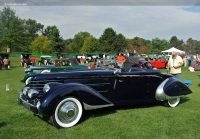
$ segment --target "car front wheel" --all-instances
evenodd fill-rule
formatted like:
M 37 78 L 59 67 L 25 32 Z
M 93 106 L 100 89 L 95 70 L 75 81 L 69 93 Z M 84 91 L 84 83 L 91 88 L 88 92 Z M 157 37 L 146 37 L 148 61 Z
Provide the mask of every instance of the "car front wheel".
M 180 97 L 172 99 L 171 99 L 164 102 L 164 105 L 168 107 L 174 107 L 178 106 L 178 105 L 180 102 Z
M 71 127 L 77 124 L 81 118 L 83 113 L 83 110 L 81 102 L 77 99 L 73 97 L 69 97 L 61 100 L 57 105 L 55 109 L 54 113 L 50 118 L 51 121 L 54 126 L 58 128 L 63 127 L 61 128 Z

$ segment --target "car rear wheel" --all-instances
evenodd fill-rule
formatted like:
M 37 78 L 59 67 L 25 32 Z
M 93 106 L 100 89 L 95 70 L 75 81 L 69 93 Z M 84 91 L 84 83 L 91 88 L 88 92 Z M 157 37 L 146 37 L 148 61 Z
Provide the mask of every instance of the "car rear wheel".
M 61 128 L 71 127 L 77 124 L 81 118 L 82 116 L 83 110 L 81 102 L 77 99 L 73 97 L 69 97 L 61 100 L 56 107 L 54 113 L 50 118 L 51 121 L 54 126 L 58 128 L 63 127 Z
M 168 107 L 174 107 L 178 106 L 178 105 L 180 102 L 180 97 L 172 99 L 171 99 L 164 102 L 164 105 Z
M 33 77 L 28 77 L 25 82 L 25 85 L 29 84 L 32 78 Z

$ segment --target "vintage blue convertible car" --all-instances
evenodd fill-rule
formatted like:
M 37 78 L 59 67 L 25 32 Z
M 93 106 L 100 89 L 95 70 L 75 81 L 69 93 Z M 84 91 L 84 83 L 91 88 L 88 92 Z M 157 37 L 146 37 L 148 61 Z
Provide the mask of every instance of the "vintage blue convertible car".
M 18 100 L 20 104 L 21 104 L 36 114 L 46 116 L 48 116 L 55 127 L 71 127 L 77 124 L 81 118 L 84 110 L 89 110 L 107 107 L 138 104 L 141 103 L 146 103 L 162 101 L 164 102 L 164 104 L 170 107 L 176 107 L 179 103 L 182 96 L 192 93 L 190 89 L 184 84 L 180 81 L 174 78 L 170 75 L 161 73 L 159 70 L 146 69 L 130 67 L 131 68 L 123 68 L 119 69 L 115 68 L 107 68 L 91 69 L 75 71 L 64 72 L 43 74 L 38 74 L 33 77 L 28 85 L 25 86 L 19 96 Z

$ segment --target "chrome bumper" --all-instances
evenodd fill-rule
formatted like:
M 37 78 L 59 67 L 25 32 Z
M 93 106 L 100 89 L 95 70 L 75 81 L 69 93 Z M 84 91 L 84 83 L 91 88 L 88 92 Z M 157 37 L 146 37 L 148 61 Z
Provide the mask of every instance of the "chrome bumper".
M 37 105 L 34 105 L 24 98 L 22 92 L 20 92 L 20 94 L 18 98 L 18 103 L 23 106 L 30 111 L 36 114 L 39 114 L 38 110 L 36 106 Z

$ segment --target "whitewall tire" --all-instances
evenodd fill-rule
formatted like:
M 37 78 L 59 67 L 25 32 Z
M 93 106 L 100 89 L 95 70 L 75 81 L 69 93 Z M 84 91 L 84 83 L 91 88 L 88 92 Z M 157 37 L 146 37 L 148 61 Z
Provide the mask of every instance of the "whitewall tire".
M 77 124 L 81 118 L 83 113 L 83 110 L 81 102 L 77 99 L 73 97 L 69 97 L 61 100 L 57 105 L 53 114 L 50 118 L 53 125 L 58 128 L 63 127 L 61 128 L 71 127 Z
M 175 107 L 179 105 L 180 101 L 180 97 L 172 99 L 171 99 L 164 102 L 165 106 L 170 107 Z

